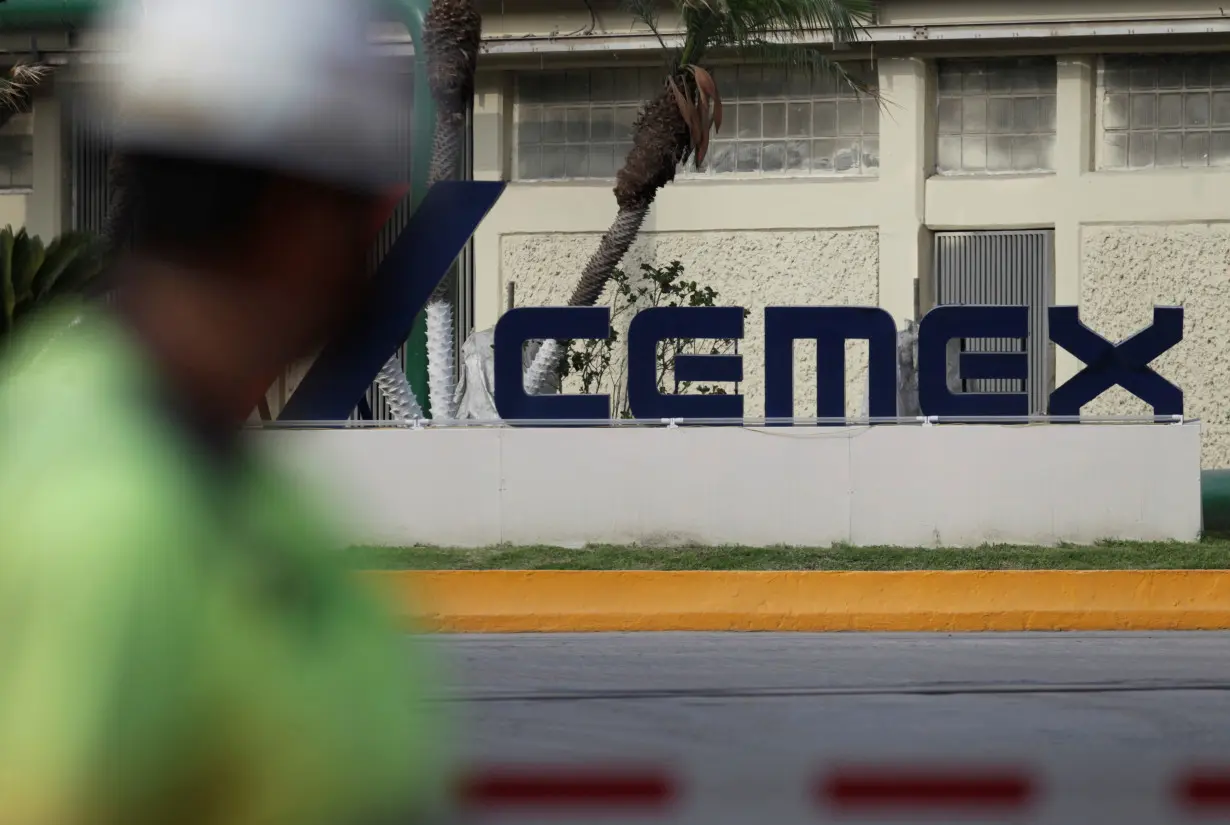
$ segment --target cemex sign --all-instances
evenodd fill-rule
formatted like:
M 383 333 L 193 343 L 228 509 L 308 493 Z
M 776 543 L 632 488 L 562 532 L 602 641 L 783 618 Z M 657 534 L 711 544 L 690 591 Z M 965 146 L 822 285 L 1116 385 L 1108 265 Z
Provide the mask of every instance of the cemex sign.
M 812 341 L 817 348 L 817 418 L 845 418 L 845 343 L 861 339 L 869 343 L 869 414 L 872 419 L 897 417 L 897 330 L 892 315 L 876 307 L 767 307 L 764 311 L 765 418 L 793 418 L 793 350 L 795 341 Z M 1150 362 L 1182 341 L 1183 311 L 1181 307 L 1155 307 L 1152 325 L 1116 345 L 1081 323 L 1076 306 L 1058 306 L 1049 308 L 1050 340 L 1084 361 L 1085 367 L 1051 394 L 1047 410 L 1050 416 L 1079 416 L 1080 408 L 1117 384 L 1151 405 L 1158 416 L 1183 414 L 1183 392 L 1149 367 Z M 743 419 L 745 402 L 741 395 L 683 395 L 662 393 L 658 390 L 655 351 L 660 341 L 672 339 L 737 339 L 743 336 L 744 310 L 736 307 L 660 307 L 643 310 L 631 320 L 628 332 L 628 401 L 637 419 Z M 522 382 L 522 351 L 526 341 L 541 339 L 606 339 L 610 334 L 609 308 L 520 308 L 504 313 L 495 330 L 495 401 L 503 420 L 609 420 L 611 399 L 604 395 L 527 395 Z M 944 418 L 1025 417 L 1030 412 L 1026 393 L 952 393 L 947 382 L 948 342 L 968 338 L 1026 339 L 1029 335 L 1028 306 L 939 306 L 925 314 L 918 331 L 919 402 L 923 416 Z M 962 352 L 958 365 L 962 379 L 1026 379 L 1029 371 L 1026 353 Z M 740 355 L 679 355 L 674 366 L 677 381 L 736 382 L 744 379 L 744 364 Z
M 406 340 L 413 322 L 475 229 L 503 192 L 503 182 L 448 181 L 434 185 L 372 278 L 365 308 L 346 331 L 323 350 L 280 415 L 283 420 L 345 420 L 384 364 Z M 896 325 L 890 313 L 875 307 L 769 307 L 765 309 L 765 418 L 793 418 L 793 350 L 795 341 L 813 341 L 817 349 L 817 418 L 845 417 L 845 341 L 869 341 L 869 413 L 872 418 L 896 418 Z M 1081 323 L 1076 306 L 1049 308 L 1050 340 L 1085 362 L 1083 369 L 1051 394 L 1047 410 L 1051 416 L 1078 416 L 1081 407 L 1117 384 L 1142 399 L 1160 416 L 1182 415 L 1182 391 L 1149 368 L 1150 362 L 1182 341 L 1182 308 L 1156 306 L 1152 325 L 1116 345 Z M 524 391 L 522 351 L 527 340 L 607 339 L 611 330 L 608 307 L 563 308 L 518 308 L 504 314 L 495 330 L 495 401 L 503 420 L 609 420 L 611 399 L 604 395 L 529 395 Z M 655 351 L 660 341 L 678 338 L 737 339 L 744 335 L 744 310 L 736 307 L 661 307 L 644 310 L 633 317 L 628 334 L 628 396 L 633 416 L 643 419 L 743 419 L 745 402 L 741 395 L 680 395 L 659 393 L 656 378 Z M 972 338 L 1026 339 L 1029 335 L 1027 306 L 940 306 L 923 317 L 919 330 L 919 402 L 923 415 L 945 418 L 1024 417 L 1029 411 L 1026 393 L 953 393 L 947 386 L 947 351 L 950 340 Z M 1029 373 L 1026 353 L 961 353 L 958 371 L 963 379 L 1026 379 Z M 674 366 L 678 381 L 735 382 L 743 380 L 744 364 L 739 355 L 680 355 Z

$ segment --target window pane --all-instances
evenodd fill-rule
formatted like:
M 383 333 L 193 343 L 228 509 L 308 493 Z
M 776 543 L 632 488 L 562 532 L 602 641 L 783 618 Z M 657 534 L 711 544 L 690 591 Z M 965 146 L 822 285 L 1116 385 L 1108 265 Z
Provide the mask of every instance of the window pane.
M 940 136 L 937 142 L 937 165 L 941 171 L 959 171 L 961 167 L 961 155 L 962 145 L 960 136 Z
M 984 136 L 962 137 L 962 147 L 961 170 L 966 171 L 978 171 L 986 169 L 987 163 L 987 140 Z
M 765 138 L 780 138 L 786 136 L 786 103 L 764 103 L 761 113 L 763 133 Z
M 1222 167 L 1230 165 L 1230 132 L 1216 132 L 1211 135 L 1210 139 L 1209 162 L 1211 166 L 1215 166 Z
M 1099 80 L 1105 92 L 1102 113 L 1103 136 L 1101 166 L 1105 168 L 1166 169 L 1181 167 L 1195 168 L 1226 163 L 1222 158 L 1226 152 L 1220 130 L 1230 126 L 1230 55 L 1171 55 L 1108 57 L 1103 59 Z M 1120 91 L 1125 76 L 1132 90 L 1127 96 Z M 1125 130 L 1124 139 L 1112 138 L 1114 130 Z M 1209 128 L 1218 129 L 1210 135 Z
M 862 107 L 859 101 L 853 100 L 849 101 L 843 100 L 838 103 L 838 134 L 845 136 L 855 136 L 862 133 Z
M 638 109 L 630 106 L 624 106 L 615 108 L 614 117 L 614 136 L 616 140 L 628 140 L 632 138 L 634 124 L 638 113 Z
M 1184 67 L 1180 62 L 1172 60 L 1163 60 L 1158 71 L 1158 87 L 1162 89 L 1179 89 L 1183 88 L 1184 82 Z
M 1180 128 L 1183 124 L 1183 96 L 1179 94 L 1162 94 L 1158 96 L 1157 123 L 1160 128 Z
M 793 103 L 788 105 L 787 112 L 787 136 L 808 136 L 811 123 L 811 103 Z
M 1132 133 L 1129 139 L 1129 167 L 1134 169 L 1151 167 L 1154 161 L 1155 145 L 1155 135 L 1151 133 Z
M 642 99 L 639 94 L 639 74 L 637 69 L 622 69 L 615 72 L 615 99 L 620 102 L 638 102 Z
M 779 66 L 768 66 L 763 69 L 761 96 L 773 98 L 786 96 L 787 88 L 786 70 Z
M 962 92 L 962 75 L 959 68 L 954 67 L 942 66 L 938 73 L 938 89 L 941 94 L 953 94 Z
M 757 171 L 760 163 L 760 143 L 750 142 L 741 142 L 736 145 L 736 170 L 739 172 L 752 172 Z
M 1131 117 L 1130 124 L 1132 128 L 1153 128 L 1156 124 L 1156 98 L 1152 95 L 1135 95 L 1131 96 Z
M 1012 171 L 1012 137 L 993 136 L 988 138 L 987 145 L 987 171 L 1002 172 Z
M 1022 172 L 1034 171 L 1041 168 L 1041 151 L 1040 141 L 1037 136 L 1031 135 L 1027 136 L 1020 136 L 1013 138 L 1012 154 L 1013 158 L 1013 169 Z
M 556 179 L 565 177 L 565 163 L 563 146 L 544 146 L 542 150 L 542 172 L 541 177 L 545 179 Z
M 559 143 L 565 140 L 565 110 L 561 108 L 549 107 L 543 110 L 542 137 L 543 143 Z
M 617 170 L 615 150 L 613 145 L 594 145 L 589 148 L 589 175 L 596 178 L 609 178 L 614 177 Z
M 1053 135 L 1056 128 L 1056 120 L 1057 98 L 1054 96 L 1047 96 L 1039 99 L 1039 130 Z
M 791 141 L 786 144 L 786 170 L 791 171 L 808 171 L 810 167 L 810 141 Z
M 945 143 L 948 153 L 955 153 L 955 145 L 939 139 L 951 135 L 963 136 L 960 165 L 953 167 L 937 162 L 941 172 L 979 172 L 1044 171 L 1050 169 L 1055 125 L 1055 64 L 1053 59 L 1007 59 L 980 61 L 941 61 L 939 69 L 941 77 L 948 74 L 961 76 L 961 83 L 950 82 L 941 86 L 952 90 L 939 96 L 936 121 L 937 145 Z
M 987 124 L 987 102 L 985 98 L 979 97 L 968 97 L 963 101 L 962 114 L 962 133 L 985 133 Z
M 1220 125 L 1230 125 L 1230 92 L 1217 92 L 1213 94 L 1212 108 L 1213 112 L 1213 123 Z
M 734 142 L 714 142 L 710 148 L 710 153 L 707 163 L 715 174 L 735 172 L 735 146 Z
M 1185 101 L 1185 125 L 1190 126 L 1208 126 L 1210 119 L 1210 97 L 1208 93 L 1188 94 Z
M 761 160 L 761 167 L 762 171 L 771 172 L 779 172 L 785 170 L 786 160 L 786 144 L 783 142 L 768 142 L 763 145 Z
M 1209 134 L 1201 132 L 1184 135 L 1183 164 L 1187 167 L 1203 167 L 1209 164 Z
M 1122 169 L 1126 167 L 1127 163 L 1128 137 L 1127 133 L 1110 133 L 1105 136 L 1103 166 L 1108 169 Z
M 589 154 L 586 145 L 569 145 L 564 148 L 565 172 L 565 177 L 572 178 L 582 178 L 587 177 L 589 172 L 588 163 Z
M 518 148 L 518 178 L 523 179 L 537 179 L 542 177 L 541 149 L 536 146 Z
M 1011 132 L 1013 128 L 1013 117 L 1014 101 L 1009 98 L 993 98 L 988 101 L 988 131 L 995 133 L 1004 133 Z
M 1014 112 L 1014 130 L 1020 132 L 1036 132 L 1039 128 L 1039 106 L 1037 98 L 1020 98 L 1015 101 Z
M 523 143 L 539 143 L 542 139 L 542 130 L 541 126 L 542 116 L 542 108 L 537 106 L 519 106 L 518 111 L 518 142 Z
M 1129 124 L 1129 96 L 1125 94 L 1110 94 L 1106 96 L 1103 117 L 1104 127 L 1108 129 L 1115 129 L 1126 128 Z
M 763 68 L 759 66 L 739 65 L 737 73 L 737 80 L 736 93 L 739 99 L 753 99 L 758 97 L 762 94 Z
M 878 102 L 870 98 L 862 100 L 862 112 L 863 134 L 879 134 L 879 116 L 880 112 Z
M 1179 133 L 1162 133 L 1157 136 L 1155 166 L 1165 168 L 1182 167 L 1183 153 L 1183 136 Z
M 1131 79 L 1131 86 L 1132 90 L 1152 90 L 1156 88 L 1157 84 L 1157 70 L 1155 65 L 1151 62 L 1140 62 L 1133 64 L 1130 71 Z
M 813 107 L 813 134 L 818 137 L 836 136 L 837 132 L 837 105 L 835 101 L 826 101 L 824 102 L 816 102 Z
M 585 108 L 568 108 L 565 115 L 565 140 L 569 143 L 585 143 L 589 138 L 589 110 Z
M 938 130 L 940 134 L 957 134 L 961 133 L 962 113 L 962 100 L 954 98 L 944 98 L 939 101 L 938 118 Z
M 1183 61 L 1184 79 L 1185 87 L 1189 89 L 1208 88 L 1210 84 L 1211 74 L 1211 60 L 1205 56 L 1196 55 L 1187 58 Z
M 761 116 L 759 104 L 739 104 L 737 108 L 738 125 L 737 130 L 737 135 L 740 139 L 749 138 L 759 138 L 761 134 Z
M 837 150 L 834 156 L 834 171 L 845 172 L 858 168 L 860 162 L 861 152 L 859 141 L 855 140 L 837 139 Z
M 676 172 L 684 178 L 695 175 L 808 173 L 840 170 L 858 174 L 869 164 L 863 144 L 878 137 L 879 115 L 876 102 L 839 89 L 831 74 L 752 65 L 729 66 L 721 70 L 726 124 L 720 140 L 714 140 L 707 158 L 708 169 L 683 166 Z M 516 119 L 517 177 L 532 180 L 558 178 L 611 179 L 629 148 L 636 119 L 646 101 L 661 93 L 664 75 L 659 67 L 528 72 L 517 75 L 514 109 Z M 813 160 L 814 140 L 835 138 L 839 133 L 847 139 L 825 146 L 827 160 L 818 166 Z M 872 83 L 876 76 L 869 64 L 855 63 L 845 67 L 851 75 Z
M 615 131 L 614 122 L 614 109 L 604 106 L 593 108 L 590 112 L 590 137 L 594 142 L 614 140 Z
M 590 100 L 596 103 L 615 101 L 615 74 L 614 70 L 605 69 L 592 71 L 590 79 Z
M 879 142 L 879 138 L 865 138 L 863 141 L 863 166 L 867 168 L 878 168 L 880 164 Z

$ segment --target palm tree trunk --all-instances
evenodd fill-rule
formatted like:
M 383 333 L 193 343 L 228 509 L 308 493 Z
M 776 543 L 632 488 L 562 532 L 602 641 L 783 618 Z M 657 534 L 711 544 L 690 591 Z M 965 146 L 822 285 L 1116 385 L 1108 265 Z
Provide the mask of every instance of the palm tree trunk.
M 634 125 L 633 146 L 617 176 L 615 194 L 619 209 L 616 218 L 601 240 L 598 249 L 586 264 L 569 301 L 569 306 L 592 306 L 598 301 L 612 274 L 634 242 L 659 190 L 674 179 L 677 167 L 685 158 L 690 146 L 690 133 L 671 92 L 665 91 L 644 106 Z M 564 354 L 555 342 L 545 342 L 525 375 L 525 391 L 530 394 L 540 393 L 545 385 L 545 378 L 556 371 L 559 360 Z
M 646 205 L 642 207 L 621 208 L 612 225 L 603 236 L 597 249 L 585 266 L 569 301 L 569 306 L 592 306 L 597 303 L 612 273 L 622 260 L 637 236 L 650 207 Z M 559 360 L 564 354 L 556 341 L 546 341 L 539 350 L 525 375 L 525 389 L 528 394 L 540 394 L 545 388 L 548 380 L 557 369 Z
M 456 398 L 455 321 L 452 294 L 455 287 L 455 272 L 450 272 L 435 289 L 427 307 L 427 342 L 429 395 L 433 419 L 446 420 L 456 418 Z M 465 110 L 451 112 L 439 106 L 429 178 L 429 184 L 455 177 L 459 166 L 465 137 Z
M 470 0 L 434 0 L 427 14 L 423 30 L 431 92 L 437 109 L 437 120 L 427 183 L 429 187 L 439 181 L 453 178 L 460 163 L 465 136 L 465 117 L 474 92 L 474 78 L 481 37 L 481 18 Z M 456 416 L 454 396 L 456 384 L 453 307 L 450 300 L 454 279 L 450 274 L 436 287 L 427 306 L 427 342 L 429 395 L 433 419 L 450 419 Z M 404 393 L 413 396 L 398 363 L 393 358 L 380 373 L 391 382 L 397 374 L 405 384 Z

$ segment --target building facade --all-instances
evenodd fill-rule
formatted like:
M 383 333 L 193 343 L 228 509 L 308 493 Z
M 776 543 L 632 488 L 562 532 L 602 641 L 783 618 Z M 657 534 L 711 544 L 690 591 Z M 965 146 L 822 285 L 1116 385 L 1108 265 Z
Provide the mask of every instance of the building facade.
M 1230 467 L 1230 19 L 1217 4 L 1200 0 L 884 0 L 866 40 L 837 55 L 879 86 L 881 104 L 859 99 L 820 77 L 716 57 L 712 64 L 728 113 L 704 171 L 689 170 L 662 191 L 624 267 L 682 261 L 687 277 L 718 290 L 721 302 L 750 308 L 745 341 L 747 416 L 762 415 L 761 324 L 765 305 L 840 304 L 882 306 L 904 324 L 937 303 L 1032 303 L 1041 333 L 1046 303 L 1079 304 L 1084 322 L 1108 338 L 1120 339 L 1149 323 L 1154 304 L 1185 306 L 1185 341 L 1155 365 L 1185 391 L 1187 413 L 1204 421 L 1204 465 Z M 613 177 L 627 150 L 637 106 L 660 87 L 660 44 L 611 4 L 545 0 L 483 4 L 485 44 L 473 113 L 473 177 L 509 181 L 509 189 L 474 237 L 467 311 L 477 329 L 492 326 L 513 295 L 517 305 L 563 304 L 587 258 L 614 216 Z M 21 223 L 44 235 L 89 219 L 81 163 L 95 163 L 81 145 L 62 95 L 55 89 L 37 101 L 27 127 L 32 151 L 22 181 L 0 194 L 0 222 Z M 1080 368 L 1077 360 L 1038 342 L 1030 350 L 1035 401 Z M 1152 412 L 1118 388 L 1089 405 L 1087 413 L 1132 415 Z M 814 394 L 805 347 L 798 352 L 798 415 L 814 414 Z M 849 410 L 859 411 L 865 380 L 865 352 L 851 345 Z M 393 28 L 378 37 L 393 60 L 410 54 L 408 40 Z M 65 47 L 66 82 L 83 50 Z

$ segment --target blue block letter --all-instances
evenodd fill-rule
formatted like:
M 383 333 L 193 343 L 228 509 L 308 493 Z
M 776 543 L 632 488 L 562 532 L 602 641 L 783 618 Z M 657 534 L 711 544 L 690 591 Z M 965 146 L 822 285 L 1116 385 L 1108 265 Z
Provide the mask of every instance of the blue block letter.
M 628 398 L 633 417 L 640 419 L 686 418 L 722 418 L 743 419 L 743 396 L 731 394 L 690 395 L 661 393 L 658 386 L 656 349 L 661 341 L 680 338 L 703 339 L 735 339 L 743 336 L 743 309 L 735 307 L 657 307 L 641 311 L 633 319 L 628 330 Z M 683 381 L 736 382 L 742 380 L 742 358 L 737 355 L 678 355 L 675 364 L 675 380 Z
M 523 369 L 523 352 L 526 341 L 544 339 L 607 339 L 610 333 L 610 310 L 606 307 L 560 307 L 540 308 L 525 307 L 509 310 L 499 319 L 494 332 L 494 393 L 497 410 L 503 420 L 578 420 L 583 419 L 606 420 L 610 418 L 609 395 L 530 395 L 525 392 Z
M 1153 324 L 1118 344 L 1111 343 L 1083 324 L 1076 306 L 1055 306 L 1050 308 L 1050 339 L 1083 361 L 1087 366 L 1051 394 L 1048 409 L 1050 416 L 1079 416 L 1081 407 L 1117 384 L 1153 407 L 1155 415 L 1183 415 L 1183 392 L 1149 367 L 1150 362 L 1179 343 L 1183 337 L 1183 307 L 1155 307 Z
M 948 305 L 935 307 L 922 320 L 919 330 L 919 404 L 924 415 L 943 417 L 972 417 L 1027 416 L 1030 410 L 1027 393 L 950 393 L 947 382 L 947 348 L 950 340 L 964 338 L 995 338 L 1024 339 L 1029 337 L 1028 306 L 988 306 Z M 1026 353 L 985 353 L 963 352 L 960 358 L 959 376 L 964 379 L 1012 379 L 1023 380 L 1028 378 L 1028 357 Z
M 817 418 L 846 418 L 845 342 L 849 340 L 867 340 L 869 344 L 869 415 L 874 418 L 894 418 L 897 414 L 896 324 L 887 310 L 874 307 L 770 307 L 765 309 L 765 414 L 767 418 L 794 418 L 793 383 L 793 343 L 797 340 L 815 340 L 817 348 Z

